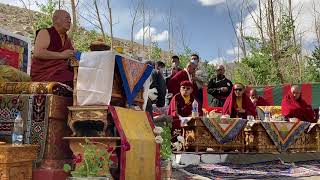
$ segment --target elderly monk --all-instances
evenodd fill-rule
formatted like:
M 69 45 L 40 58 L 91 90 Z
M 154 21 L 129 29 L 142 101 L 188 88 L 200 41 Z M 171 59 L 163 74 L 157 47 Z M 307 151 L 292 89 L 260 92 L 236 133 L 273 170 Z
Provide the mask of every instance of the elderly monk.
M 231 118 L 241 118 L 246 119 L 248 115 L 256 116 L 256 111 L 254 106 L 249 97 L 244 93 L 245 91 L 245 87 L 244 85 L 240 83 L 235 83 L 230 94 L 227 98 L 224 104 L 223 109 L 223 114 L 227 114 L 230 115 Z
M 198 66 L 192 63 L 188 63 L 187 67 L 183 70 L 179 71 L 175 76 L 170 79 L 167 85 L 168 93 L 172 93 L 173 95 L 173 96 L 179 93 L 180 91 L 180 86 L 179 88 L 180 83 L 184 81 L 188 81 L 192 82 L 193 86 L 192 85 L 193 91 L 193 95 L 195 91 L 196 93 L 197 91 L 197 87 L 195 83 L 194 81 L 193 83 L 192 73 L 193 75 L 197 67 Z
M 180 93 L 176 94 L 172 99 L 170 103 L 168 111 L 168 115 L 173 117 L 173 128 L 178 128 L 180 127 L 180 123 L 179 116 L 184 117 L 190 117 L 192 114 L 192 104 L 195 99 L 193 95 L 192 94 L 193 88 L 193 84 L 189 81 L 188 80 L 180 83 Z M 202 110 L 201 105 L 202 104 L 198 103 L 198 111 L 201 116 L 202 114 Z
M 250 98 L 250 99 L 254 105 L 255 107 L 260 106 L 269 106 L 269 104 L 263 97 L 259 96 L 256 90 L 255 89 L 251 89 L 249 94 Z
M 71 19 L 69 13 L 63 10 L 58 10 L 54 12 L 52 19 L 53 26 L 49 28 L 45 29 L 38 30 L 36 33 L 34 52 L 31 69 L 31 76 L 33 81 L 55 81 L 64 83 L 72 86 L 73 74 L 73 70 L 70 66 L 69 68 L 68 59 L 74 55 L 74 51 L 71 40 L 67 37 L 67 32 L 70 28 L 71 23 Z
M 311 105 L 309 105 L 302 99 L 301 94 L 301 90 L 299 86 L 295 85 L 293 85 L 288 93 L 283 99 L 281 105 L 281 107 L 282 115 L 287 118 L 298 118 L 299 120 L 306 121 L 313 123 L 317 122 L 316 121 L 314 117 L 314 114 Z

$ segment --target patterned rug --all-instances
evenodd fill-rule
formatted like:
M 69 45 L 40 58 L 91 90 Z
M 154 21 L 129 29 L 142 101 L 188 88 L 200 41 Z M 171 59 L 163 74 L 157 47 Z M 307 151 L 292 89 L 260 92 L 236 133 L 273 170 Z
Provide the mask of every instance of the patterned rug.
M 26 72 L 30 70 L 29 65 L 30 67 L 28 59 L 29 60 L 31 56 L 31 40 L 25 37 L 0 29 L 0 57 L 6 59 L 6 64 L 21 70 L 22 71 Z
M 16 115 L 20 110 L 23 119 L 25 120 L 28 119 L 29 115 L 29 109 L 32 104 L 29 100 L 30 96 L 20 96 L 20 98 L 16 95 L 0 95 L 0 134 L 5 135 L 11 135 L 11 129 L 12 131 L 14 121 L 16 117 Z
M 129 60 L 125 58 L 118 55 L 115 56 L 117 67 L 118 67 L 122 82 L 123 86 L 127 99 L 129 105 L 132 105 L 137 94 L 143 86 L 144 83 L 148 78 L 150 76 L 153 69 L 152 66 L 133 60 Z
M 244 179 L 248 178 L 253 179 L 280 178 L 290 178 L 288 177 L 294 178 L 320 175 L 320 161 L 318 160 L 312 161 L 308 161 L 292 163 L 284 163 L 279 160 L 273 161 L 263 163 L 259 163 L 243 165 L 214 164 L 190 165 L 184 168 L 185 171 L 212 179 Z
M 25 133 L 24 142 L 27 144 L 37 144 L 40 146 L 38 154 L 37 162 L 41 161 L 44 155 L 46 139 L 47 135 L 48 119 L 48 109 L 45 107 L 48 107 L 48 101 L 46 95 L 21 95 L 20 97 L 13 95 L 3 94 L 5 95 L 0 95 L 0 134 L 8 136 L 11 136 L 13 125 L 17 112 L 20 111 L 24 122 Z
M 310 126 L 310 122 L 298 121 L 296 122 L 261 122 L 263 127 L 264 127 L 269 136 L 272 140 L 276 146 L 279 152 L 283 152 L 287 150 L 290 145 L 294 143 L 296 139 L 300 137 L 300 135 Z
M 233 118 L 223 118 L 217 117 L 219 118 L 203 118 L 202 120 L 205 125 L 211 133 L 216 139 L 219 143 L 223 144 L 231 141 L 235 138 L 244 127 L 246 125 L 247 121 L 248 120 Z
M 49 106 L 48 105 L 47 95 L 34 95 L 32 101 L 33 102 L 31 119 L 29 118 L 27 123 L 28 125 L 27 127 L 26 138 L 28 138 L 27 134 L 30 132 L 29 141 L 30 144 L 35 144 L 39 145 L 37 162 L 39 162 L 42 160 L 45 150 L 48 126 L 48 108 L 45 108 Z

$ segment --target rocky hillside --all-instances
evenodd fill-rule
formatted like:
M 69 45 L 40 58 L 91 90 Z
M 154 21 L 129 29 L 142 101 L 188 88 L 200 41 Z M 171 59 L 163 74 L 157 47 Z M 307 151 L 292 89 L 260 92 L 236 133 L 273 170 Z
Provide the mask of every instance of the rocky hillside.
M 0 3 L 0 28 L 13 32 L 20 32 L 18 33 L 25 35 L 23 36 L 33 37 L 34 31 L 32 27 L 33 22 L 36 21 L 36 13 L 40 12 L 32 11 L 22 8 L 8 5 Z M 114 45 L 116 46 L 120 46 L 124 48 L 124 52 L 129 52 L 129 50 L 131 46 L 131 41 L 118 38 L 114 38 Z M 137 54 L 142 54 L 143 49 L 142 45 L 138 43 L 134 43 L 134 52 Z M 167 51 L 162 51 L 161 54 L 161 58 L 162 60 L 166 60 L 170 59 L 170 53 L 166 52 Z M 147 47 L 145 47 L 145 51 L 147 51 Z

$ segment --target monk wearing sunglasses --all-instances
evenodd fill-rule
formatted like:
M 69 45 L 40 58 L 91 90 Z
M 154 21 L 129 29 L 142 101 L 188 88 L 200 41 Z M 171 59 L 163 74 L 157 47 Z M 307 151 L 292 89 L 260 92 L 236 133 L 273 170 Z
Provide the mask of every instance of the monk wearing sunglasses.
M 223 114 L 227 114 L 230 115 L 231 118 L 241 118 L 246 119 L 248 115 L 256 116 L 256 113 L 255 108 L 249 97 L 244 93 L 245 91 L 245 87 L 244 85 L 240 83 L 236 83 L 233 87 L 231 92 L 229 96 L 227 98 L 224 104 L 223 109 Z

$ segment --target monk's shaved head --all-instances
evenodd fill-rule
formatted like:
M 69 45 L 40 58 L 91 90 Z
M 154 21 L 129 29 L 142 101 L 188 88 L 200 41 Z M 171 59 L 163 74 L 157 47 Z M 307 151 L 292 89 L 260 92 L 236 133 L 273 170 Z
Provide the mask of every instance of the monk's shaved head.
M 56 10 L 53 15 L 52 18 L 54 24 L 59 18 L 63 18 L 64 16 L 69 15 L 70 16 L 68 12 L 64 10 Z
M 250 92 L 250 96 L 251 96 L 255 95 L 256 97 L 257 93 L 256 89 L 251 89 Z
M 69 30 L 71 25 L 71 19 L 70 15 L 67 11 L 63 10 L 56 10 L 53 15 L 52 18 L 53 26 L 59 31 L 65 32 Z
M 300 92 L 301 92 L 301 90 L 299 86 L 297 85 L 293 85 L 291 88 L 291 92 L 297 90 Z
M 301 94 L 301 88 L 297 85 L 293 85 L 291 88 L 291 92 L 296 100 L 298 100 L 300 98 Z
M 223 69 L 224 70 L 225 69 L 223 65 L 218 65 L 216 69 L 218 70 Z
M 217 76 L 221 76 L 224 75 L 225 71 L 225 69 L 223 65 L 218 65 L 216 68 L 216 70 Z

